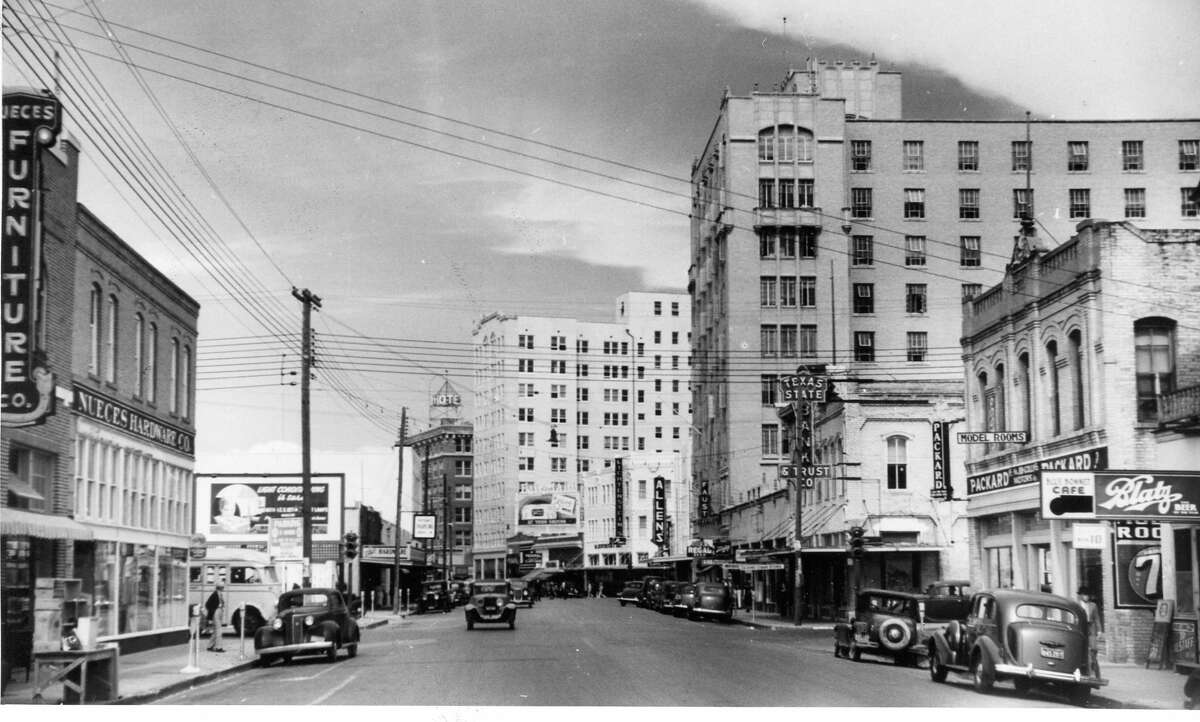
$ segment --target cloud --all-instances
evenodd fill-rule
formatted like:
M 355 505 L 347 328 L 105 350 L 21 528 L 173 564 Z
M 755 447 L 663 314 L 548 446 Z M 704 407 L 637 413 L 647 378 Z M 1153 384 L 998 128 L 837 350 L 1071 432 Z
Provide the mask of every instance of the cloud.
M 782 18 L 786 15 L 789 39 L 806 44 L 814 39 L 848 44 L 876 54 L 881 62 L 919 63 L 951 73 L 977 88 L 1028 104 L 1035 111 L 1060 118 L 1087 119 L 1194 117 L 1200 113 L 1194 88 L 1200 87 L 1200 57 L 1195 40 L 1200 29 L 1200 4 L 1190 0 L 1148 0 L 1134 4 L 1120 0 L 1016 0 L 964 3 L 951 0 L 867 0 L 853 4 L 797 3 L 784 0 L 753 0 L 731 4 L 718 0 L 694 0 L 697 4 L 741 24 L 775 36 L 783 34 Z

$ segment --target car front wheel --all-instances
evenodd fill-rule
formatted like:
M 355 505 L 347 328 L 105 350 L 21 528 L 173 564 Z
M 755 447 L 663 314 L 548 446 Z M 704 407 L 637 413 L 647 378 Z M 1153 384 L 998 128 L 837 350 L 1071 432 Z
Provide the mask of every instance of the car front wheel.
M 971 669 L 974 689 L 978 692 L 985 694 L 990 692 L 994 686 L 995 676 L 993 663 L 988 655 L 984 653 L 979 653 L 974 657 Z
M 931 649 L 929 657 L 929 666 L 931 678 L 934 682 L 941 683 L 946 681 L 948 670 L 941 664 L 939 656 L 936 649 Z

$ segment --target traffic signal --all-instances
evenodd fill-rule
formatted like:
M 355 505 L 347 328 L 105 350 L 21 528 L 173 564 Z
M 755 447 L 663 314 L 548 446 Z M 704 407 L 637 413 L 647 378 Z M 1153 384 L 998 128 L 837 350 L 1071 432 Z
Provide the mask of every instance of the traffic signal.
M 344 535 L 345 551 L 345 555 L 347 559 L 354 559 L 358 553 L 357 545 L 359 537 L 357 533 L 349 532 Z
M 864 536 L 865 532 L 864 528 L 860 526 L 855 526 L 850 528 L 850 551 L 852 558 L 856 560 L 861 559 L 865 556 L 865 540 Z

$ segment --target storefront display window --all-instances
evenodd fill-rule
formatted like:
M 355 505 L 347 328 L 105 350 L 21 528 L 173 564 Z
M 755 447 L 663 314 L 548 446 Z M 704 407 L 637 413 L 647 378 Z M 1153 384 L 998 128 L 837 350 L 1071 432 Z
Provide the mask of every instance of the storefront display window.
M 988 570 L 988 587 L 994 589 L 1004 589 L 1013 588 L 1012 548 L 1006 547 L 987 548 Z
M 1197 571 L 1196 546 L 1199 530 L 1192 528 L 1183 528 L 1174 530 L 1174 540 L 1177 602 L 1176 611 L 1181 614 L 1195 614 L 1197 610 L 1195 594 L 1195 583 Z
M 116 596 L 119 562 L 117 544 L 113 542 L 96 542 L 95 547 L 93 579 L 93 613 L 97 620 L 97 634 L 102 637 L 116 634 L 118 629 Z
M 187 555 L 184 549 L 159 548 L 158 561 L 157 598 L 157 624 L 158 628 L 187 625 L 186 595 L 187 591 Z

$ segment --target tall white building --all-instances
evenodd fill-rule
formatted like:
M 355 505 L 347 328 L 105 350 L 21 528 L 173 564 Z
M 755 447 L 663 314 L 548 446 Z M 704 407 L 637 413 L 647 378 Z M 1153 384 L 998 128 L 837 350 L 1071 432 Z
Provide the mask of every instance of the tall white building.
M 475 410 L 474 575 L 480 579 L 507 576 L 534 567 L 565 572 L 582 581 L 616 581 L 635 567 L 645 567 L 650 558 L 685 548 L 690 537 L 690 302 L 687 294 L 631 293 L 616 298 L 613 323 L 553 317 L 490 315 L 480 320 L 473 334 L 476 361 Z M 661 512 L 655 517 L 655 477 L 663 478 Z M 623 477 L 618 487 L 616 475 L 618 459 Z

